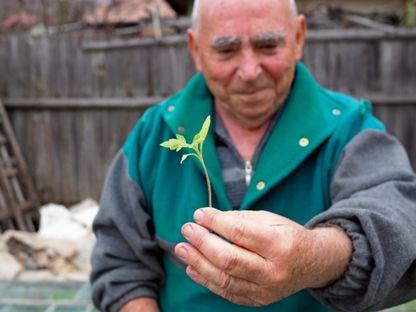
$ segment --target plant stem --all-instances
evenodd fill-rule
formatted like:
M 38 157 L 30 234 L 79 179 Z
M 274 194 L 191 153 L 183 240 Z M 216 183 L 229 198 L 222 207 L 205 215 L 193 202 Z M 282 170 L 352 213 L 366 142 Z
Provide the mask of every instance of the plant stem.
M 203 170 L 204 170 L 207 186 L 208 191 L 208 195 L 209 207 L 212 207 L 212 197 L 211 184 L 207 169 L 204 162 L 202 155 L 202 149 L 200 153 L 198 153 L 198 155 L 199 159 L 202 165 Z

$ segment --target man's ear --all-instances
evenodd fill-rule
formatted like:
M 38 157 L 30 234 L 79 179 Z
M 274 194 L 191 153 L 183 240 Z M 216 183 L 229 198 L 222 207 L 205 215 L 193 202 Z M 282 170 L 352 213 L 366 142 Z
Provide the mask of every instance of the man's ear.
M 192 57 L 197 71 L 200 72 L 202 71 L 202 67 L 201 60 L 198 48 L 197 37 L 196 38 L 197 34 L 196 35 L 195 31 L 191 28 L 187 30 L 187 37 L 188 49 Z
M 299 15 L 297 18 L 297 24 L 298 24 L 296 36 L 296 60 L 299 61 L 302 59 L 304 46 L 306 38 L 307 27 L 306 24 L 306 19 L 304 15 Z

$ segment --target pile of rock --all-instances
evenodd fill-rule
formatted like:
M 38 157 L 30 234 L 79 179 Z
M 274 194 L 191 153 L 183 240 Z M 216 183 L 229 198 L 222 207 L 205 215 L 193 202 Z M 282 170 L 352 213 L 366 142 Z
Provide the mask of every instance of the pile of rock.
M 40 208 L 40 227 L 37 233 L 8 230 L 0 238 L 0 280 L 10 281 L 14 280 L 35 282 L 40 281 L 88 281 L 90 269 L 90 256 L 95 242 L 95 238 L 92 232 L 92 222 L 98 210 L 98 204 L 89 198 L 82 202 L 69 208 L 59 205 L 49 204 Z

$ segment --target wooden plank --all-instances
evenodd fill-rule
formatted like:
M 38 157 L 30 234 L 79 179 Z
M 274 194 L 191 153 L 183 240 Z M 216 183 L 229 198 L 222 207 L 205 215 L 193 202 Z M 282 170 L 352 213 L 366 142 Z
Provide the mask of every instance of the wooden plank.
M 50 110 L 71 109 L 78 110 L 101 109 L 128 110 L 137 108 L 138 109 L 146 109 L 153 105 L 168 100 L 164 97 L 136 97 L 134 98 L 21 98 L 5 99 L 4 104 L 8 109 L 29 110 L 37 109 L 44 110 Z M 370 93 L 361 91 L 351 95 L 353 96 L 367 99 L 376 104 L 391 105 L 405 104 L 406 105 L 412 105 L 416 104 L 416 94 L 402 95 L 375 93 Z
M 57 45 L 57 60 L 59 65 L 55 69 L 55 70 L 59 69 L 59 74 L 55 72 L 54 77 L 58 80 L 58 85 L 59 90 L 55 90 L 59 97 L 63 97 L 69 94 L 70 84 L 69 72 L 74 65 L 73 63 L 74 61 L 73 56 L 69 54 L 68 45 L 67 35 L 60 35 L 53 39 Z
M 159 40 L 153 38 L 149 38 L 123 39 L 113 39 L 105 41 L 95 41 L 85 42 L 82 47 L 86 52 L 95 51 L 99 51 L 117 49 L 127 49 L 140 47 L 155 46 L 168 46 L 173 44 L 182 43 L 186 43 L 186 35 L 176 35 L 174 36 L 165 37 Z
M 125 57 L 129 59 L 130 65 L 127 69 L 125 79 L 125 96 L 132 97 L 147 97 L 153 94 L 150 84 L 150 61 L 149 48 L 144 47 L 140 49 L 131 49 L 124 52 Z
M 8 51 L 8 71 L 14 74 L 7 78 L 7 93 L 9 97 L 20 97 L 24 96 L 24 91 L 21 89 L 20 78 L 26 74 L 22 72 L 22 70 L 19 55 L 18 51 L 19 51 L 19 37 L 12 37 L 7 41 Z
M 90 55 L 91 66 L 92 80 L 92 92 L 91 96 L 94 97 L 102 97 L 103 95 L 103 90 L 105 86 L 106 68 L 105 58 L 105 54 L 103 51 L 99 51 Z
M 415 129 L 416 111 L 416 105 L 397 105 L 393 106 L 389 105 L 374 105 L 374 114 L 385 124 L 388 131 L 399 139 L 405 147 L 408 153 L 409 157 L 414 169 L 416 170 L 416 133 Z
M 0 100 L 0 114 L 2 122 L 2 127 L 11 148 L 12 157 L 16 159 L 19 173 L 19 177 L 26 194 L 28 200 L 33 201 L 34 206 L 36 206 L 38 202 L 36 192 L 25 161 L 22 155 L 22 153 L 14 135 L 13 130 L 7 117 L 7 114 Z
M 8 48 L 7 41 L 4 39 L 0 39 L 0 72 L 3 73 L 7 73 L 9 72 L 8 68 L 9 60 Z M 1 73 L 0 78 L 0 98 L 8 96 L 7 87 L 7 75 Z
M 378 22 L 370 19 L 371 18 L 368 18 L 353 14 L 342 14 L 341 18 L 352 23 L 363 26 L 378 30 L 384 33 L 393 35 L 396 33 L 397 29 L 396 27 L 383 23 Z
M 94 108 L 117 109 L 128 109 L 139 108 L 145 109 L 152 105 L 166 100 L 166 98 L 160 97 L 147 97 L 143 98 L 138 98 L 13 98 L 5 99 L 4 102 L 6 107 L 12 109 L 30 109 L 28 110 L 37 109 L 90 109 Z
M 307 34 L 307 42 L 339 41 L 373 41 L 386 40 L 409 39 L 414 40 L 416 37 L 416 28 L 395 28 L 398 30 L 394 33 L 388 34 L 382 31 L 361 29 L 342 29 L 320 30 L 309 30 Z
M 325 30 L 309 30 L 307 34 L 307 42 L 328 41 L 361 41 L 391 39 L 416 39 L 416 30 L 411 28 L 396 28 L 396 31 L 393 31 L 387 34 L 383 31 L 360 29 L 347 29 Z M 104 41 L 95 41 L 85 42 L 82 47 L 86 51 L 99 51 L 115 49 L 128 49 L 147 46 L 166 46 L 180 44 L 186 44 L 186 35 L 176 35 L 162 38 L 160 41 L 153 38 L 119 39 L 112 39 Z
M 59 180 L 57 171 L 58 169 L 56 164 L 59 157 L 57 150 L 57 146 L 54 145 L 54 138 L 52 125 L 56 123 L 50 111 L 46 110 L 34 110 L 30 111 L 16 112 L 23 117 L 22 123 L 27 124 L 27 129 L 31 129 L 31 133 L 36 133 L 36 143 L 29 139 L 31 134 L 27 133 L 20 137 L 18 137 L 20 143 L 21 141 L 23 151 L 31 151 L 27 157 L 28 164 L 32 169 L 31 173 L 33 174 L 39 194 L 41 198 L 42 202 L 52 202 L 57 198 L 55 191 L 56 186 L 64 182 Z
M 37 56 L 37 61 L 39 65 L 39 77 L 37 83 L 37 88 L 39 93 L 39 97 L 45 96 L 49 96 L 54 93 L 50 90 L 49 81 L 49 76 L 51 71 L 52 73 L 51 66 L 51 52 L 50 39 L 46 36 L 42 36 L 37 39 L 36 47 L 36 51 L 38 51 Z M 59 68 L 55 68 L 57 69 L 56 74 L 59 73 Z
M 380 48 L 382 69 L 381 70 L 381 87 L 385 93 L 401 94 L 402 96 L 414 94 L 416 83 L 416 62 L 414 61 L 416 53 L 416 41 L 406 42 L 397 40 L 395 41 L 383 41 Z
M 84 36 L 72 35 L 71 42 L 73 46 L 74 60 L 75 66 L 73 67 L 75 80 L 74 87 L 75 88 L 73 93 L 71 93 L 73 97 L 89 97 L 93 96 L 93 70 L 91 60 L 89 54 L 84 52 L 81 47 Z

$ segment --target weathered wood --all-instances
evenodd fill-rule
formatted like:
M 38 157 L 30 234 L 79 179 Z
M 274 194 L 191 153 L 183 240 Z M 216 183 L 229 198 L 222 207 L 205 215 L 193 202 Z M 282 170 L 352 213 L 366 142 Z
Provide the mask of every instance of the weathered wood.
M 112 158 L 121 147 L 128 134 L 147 106 L 127 107 L 122 107 L 122 103 L 113 102 L 111 107 L 67 107 L 63 109 L 55 107 L 31 107 L 7 106 L 13 124 L 16 129 L 16 135 L 29 166 L 30 172 L 34 178 L 43 202 L 50 201 L 71 204 L 87 197 L 99 198 L 100 193 L 106 171 Z M 412 104 L 398 104 L 374 105 L 375 114 L 385 123 L 389 131 L 398 136 L 408 150 L 413 164 L 416 169 L 416 141 L 414 123 L 416 119 L 416 101 Z M 36 140 L 32 139 L 35 132 Z
M 113 103 L 113 108 L 93 107 L 73 108 L 27 107 L 23 108 L 6 106 L 16 131 L 16 136 L 29 165 L 30 172 L 33 177 L 42 202 L 57 202 L 69 205 L 88 197 L 99 198 L 106 171 L 112 158 L 123 144 L 128 134 L 147 106 L 142 106 L 119 109 L 117 103 Z
M 27 36 L 15 37 L 0 42 L 0 52 L 6 60 L 0 61 L 0 72 L 10 73 L 1 92 L 10 98 L 27 97 L 122 97 L 167 96 L 180 89 L 195 72 L 195 68 L 187 50 L 185 36 L 168 37 L 158 41 L 151 38 L 143 39 L 113 39 L 95 42 L 89 36 L 66 35 L 32 38 Z M 399 28 L 394 36 L 375 31 L 363 30 L 343 30 L 311 31 L 308 35 L 308 42 L 305 49 L 304 60 L 321 83 L 328 88 L 355 93 L 373 93 L 399 96 L 403 94 L 412 94 L 416 84 L 414 56 L 416 52 L 416 30 Z M 88 46 L 93 44 L 94 48 L 89 50 Z
M 65 110 L 69 109 L 76 110 L 102 109 L 113 110 L 134 109 L 132 108 L 142 109 L 146 109 L 154 104 L 162 102 L 168 99 L 167 97 L 136 97 L 132 98 L 15 98 L 5 99 L 3 102 L 8 109 L 29 110 L 38 109 Z M 416 102 L 416 94 L 402 95 L 392 95 L 359 93 L 354 96 L 368 100 L 371 102 L 382 105 L 414 105 Z
M 105 41 L 95 41 L 85 42 L 83 45 L 83 49 L 86 51 L 97 51 L 116 49 L 125 49 L 141 47 L 152 46 L 166 46 L 178 44 L 186 44 L 186 37 L 183 35 L 176 35 L 162 38 L 158 40 L 153 38 L 145 38 L 127 39 L 113 39 Z
M 4 39 L 0 39 L 0 98 L 8 96 L 7 92 L 7 77 L 6 73 L 8 73 L 8 57 L 9 59 L 8 50 L 8 46 Z
M 23 36 L 0 41 L 0 73 L 8 73 L 0 78 L 0 95 L 6 96 L 5 101 L 15 132 L 43 202 L 50 201 L 71 204 L 88 196 L 99 197 L 106 169 L 114 155 L 122 145 L 128 133 L 142 113 L 150 106 L 165 99 L 184 85 L 196 71 L 187 49 L 185 36 L 166 37 L 159 41 L 152 39 L 112 39 L 94 38 L 77 34 L 66 34 L 62 36 L 30 38 Z M 414 166 L 416 166 L 416 98 L 414 90 L 416 83 L 416 29 L 400 29 L 392 36 L 379 31 L 367 30 L 353 30 L 309 31 L 304 57 L 305 63 L 320 83 L 326 87 L 362 98 L 367 98 L 374 102 L 374 112 L 386 124 L 387 128 L 401 140 L 408 151 Z
M 141 109 L 146 108 L 153 104 L 164 101 L 167 98 L 159 97 L 139 97 L 135 98 L 12 98 L 3 100 L 5 104 L 8 108 L 27 109 L 31 110 L 36 109 L 89 109 L 93 108 L 97 109 L 101 108 L 106 109 L 114 109 L 118 110 L 123 108 L 128 109 L 137 108 Z
M 16 225 L 19 230 L 34 230 L 33 222 L 28 222 L 29 218 L 25 218 L 26 210 L 36 211 L 38 207 L 39 203 L 37 195 L 27 167 L 19 146 L 18 145 L 7 115 L 5 110 L 0 100 L 0 132 L 3 140 L 0 146 L 0 191 L 1 195 L 0 202 L 0 210 L 5 217 L 0 220 L 2 230 L 6 223 L 8 218 L 10 222 Z M 16 227 L 13 224 L 12 228 Z
M 354 29 L 341 29 L 319 30 L 312 30 L 308 31 L 307 42 L 337 41 L 369 41 L 392 40 L 406 40 L 414 40 L 416 37 L 416 28 L 396 28 L 396 32 L 387 34 L 382 31 L 374 30 L 358 29 L 352 28 Z
M 407 151 L 414 169 L 416 170 L 416 132 L 415 128 L 416 114 L 416 103 L 413 105 L 397 105 L 393 106 L 385 105 L 374 105 L 374 112 L 376 116 L 380 118 L 384 123 L 388 131 L 399 139 L 406 149 Z

